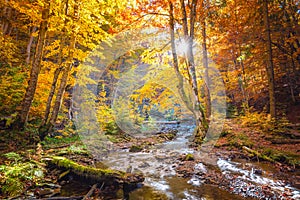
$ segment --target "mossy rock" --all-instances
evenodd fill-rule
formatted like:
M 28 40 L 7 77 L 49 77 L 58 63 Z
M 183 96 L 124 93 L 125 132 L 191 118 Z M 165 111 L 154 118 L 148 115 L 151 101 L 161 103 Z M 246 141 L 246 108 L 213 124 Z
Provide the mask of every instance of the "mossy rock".
M 194 155 L 189 153 L 190 154 L 185 155 L 184 159 L 182 160 L 187 161 L 194 161 L 195 159 L 194 160 Z

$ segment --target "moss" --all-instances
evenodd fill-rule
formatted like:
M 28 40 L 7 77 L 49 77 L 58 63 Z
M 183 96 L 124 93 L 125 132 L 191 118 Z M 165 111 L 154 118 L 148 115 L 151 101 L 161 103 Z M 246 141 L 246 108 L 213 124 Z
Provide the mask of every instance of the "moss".
M 296 154 L 294 154 L 287 152 L 283 152 L 270 148 L 264 148 L 262 152 L 260 153 L 254 150 L 249 151 L 249 150 L 246 149 L 251 156 L 252 153 L 252 156 L 257 156 L 262 159 L 265 160 L 272 162 L 278 162 L 287 164 L 292 166 L 295 167 L 300 165 L 300 156 Z
M 234 147 L 241 149 L 244 145 L 245 146 L 252 148 L 254 145 L 254 144 L 246 135 L 242 134 L 237 134 L 235 135 L 231 135 L 228 140 L 228 145 Z
M 266 155 L 267 155 L 274 160 L 279 162 L 284 163 L 291 165 L 295 167 L 296 166 L 300 166 L 300 157 L 299 155 L 288 152 L 283 152 L 276 150 L 268 148 L 267 148 L 262 152 Z
M 193 161 L 194 159 L 194 158 L 193 154 L 189 154 L 191 153 L 187 154 L 184 158 L 185 161 Z
M 64 157 L 56 156 L 52 156 L 54 157 L 51 157 L 53 163 L 60 167 L 62 167 L 68 169 L 77 174 L 83 176 L 88 176 L 86 177 L 92 176 L 96 178 L 100 178 L 109 177 L 121 178 L 123 177 L 125 173 L 120 171 L 108 169 L 92 168 L 94 167 L 85 166 L 77 163 Z
M 144 181 L 144 176 L 141 174 L 134 174 L 126 173 L 122 171 L 114 170 L 110 169 L 96 168 L 88 166 L 85 166 L 68 159 L 64 157 L 56 156 L 50 157 L 50 161 L 59 167 L 65 168 L 78 175 L 85 178 L 98 181 L 103 181 L 109 184 L 113 183 L 113 184 L 117 183 L 122 184 L 134 184 L 139 183 Z
M 73 136 L 63 137 L 48 137 L 50 136 L 45 137 L 44 141 L 41 142 L 45 149 L 50 149 L 54 147 L 67 144 L 71 144 L 80 142 L 80 137 L 77 135 L 71 135 Z

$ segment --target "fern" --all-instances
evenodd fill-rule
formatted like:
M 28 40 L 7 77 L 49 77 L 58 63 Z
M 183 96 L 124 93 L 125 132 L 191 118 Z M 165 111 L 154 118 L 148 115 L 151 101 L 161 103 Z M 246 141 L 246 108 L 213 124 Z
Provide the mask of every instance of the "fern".
M 30 161 L 26 162 L 22 162 L 22 157 L 18 154 L 14 152 L 11 152 L 4 155 L 6 158 L 12 161 L 10 164 L 6 165 L 0 165 L 0 183 L 2 186 L 1 191 L 5 194 L 9 196 L 15 196 L 21 194 L 24 190 L 28 182 L 36 183 L 42 179 L 44 175 L 44 169 L 42 165 L 36 162 L 32 162 Z
M 21 156 L 18 154 L 14 152 L 10 152 L 3 155 L 8 159 L 12 161 L 17 162 L 20 160 L 21 160 Z

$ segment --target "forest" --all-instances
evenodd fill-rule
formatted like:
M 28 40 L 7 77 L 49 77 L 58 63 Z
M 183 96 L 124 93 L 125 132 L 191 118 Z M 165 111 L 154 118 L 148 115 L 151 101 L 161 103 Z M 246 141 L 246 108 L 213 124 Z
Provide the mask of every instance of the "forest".
M 300 199 L 300 1 L 296 0 L 127 0 L 0 0 L 0 193 L 0 199 L 43 199 L 47 200 L 62 199 L 128 199 L 132 200 L 173 199 L 288 199 Z

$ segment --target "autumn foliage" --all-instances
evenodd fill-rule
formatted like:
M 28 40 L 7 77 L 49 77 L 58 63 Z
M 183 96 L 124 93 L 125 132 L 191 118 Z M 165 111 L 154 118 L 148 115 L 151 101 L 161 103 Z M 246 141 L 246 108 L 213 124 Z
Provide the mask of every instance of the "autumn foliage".
M 127 60 L 133 59 L 149 64 L 158 63 L 166 66 L 158 77 L 168 77 L 168 69 L 176 72 L 183 88 L 186 84 L 191 86 L 194 105 L 189 105 L 186 90 L 179 91 L 181 103 L 196 108 L 193 113 L 199 122 L 198 126 L 206 126 L 210 118 L 210 106 L 214 98 L 209 92 L 209 84 L 212 80 L 208 65 L 213 61 L 222 75 L 226 89 L 227 100 L 230 109 L 235 109 L 237 114 L 241 114 L 256 111 L 270 113 L 272 118 L 289 115 L 289 108 L 299 103 L 300 32 L 299 17 L 299 2 L 291 0 L 278 1 L 268 0 L 253 1 L 247 0 L 191 0 L 187 1 L 173 0 L 155 0 L 151 1 L 141 0 L 122 1 L 72 0 L 55 1 L 47 0 L 0 0 L 0 43 L 0 115 L 1 127 L 23 129 L 29 122 L 39 127 L 41 140 L 57 126 L 72 120 L 72 89 L 77 84 L 89 84 L 76 82 L 76 77 L 79 70 L 86 71 L 88 80 L 94 69 L 90 66 L 83 65 L 90 53 L 98 47 L 100 43 L 124 31 L 151 28 L 166 33 L 168 37 L 159 49 L 145 48 L 135 52 Z M 119 79 L 121 74 L 128 71 L 135 65 L 129 60 L 127 65 L 123 63 L 107 65 L 106 78 L 115 81 L 99 83 L 99 93 L 95 97 L 98 109 L 98 119 L 103 124 L 102 129 L 107 131 L 110 126 L 117 129 L 112 116 L 107 92 Z M 133 92 L 131 105 L 133 110 L 138 108 L 147 97 L 154 103 L 142 109 L 138 117 L 145 117 L 145 112 L 156 103 L 160 102 L 159 112 L 167 112 L 166 107 L 175 105 L 167 101 L 173 93 L 158 84 L 149 84 Z M 183 56 L 178 53 L 181 47 L 175 41 L 189 41 L 188 52 Z M 192 46 L 199 43 L 202 50 L 195 53 Z

